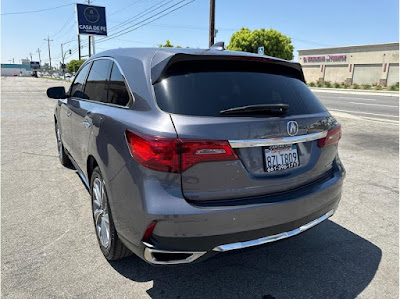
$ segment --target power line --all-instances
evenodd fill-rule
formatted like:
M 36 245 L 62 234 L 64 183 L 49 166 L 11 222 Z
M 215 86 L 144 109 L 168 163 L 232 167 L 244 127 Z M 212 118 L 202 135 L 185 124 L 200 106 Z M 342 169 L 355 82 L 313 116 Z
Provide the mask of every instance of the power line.
M 75 14 L 75 12 L 73 12 L 72 16 L 67 20 L 68 21 L 64 23 L 61 27 L 52 37 L 53 38 L 65 29 L 68 24 L 72 19 L 73 21 L 73 18 Z
M 123 35 L 138 29 L 167 15 L 177 10 L 186 6 L 195 1 L 196 0 L 192 0 L 172 10 L 168 11 L 166 11 L 170 9 L 181 3 L 186 1 L 187 0 L 183 0 L 171 6 L 147 18 L 128 27 L 124 29 L 119 31 L 108 37 L 103 38 L 97 41 L 97 43 L 99 43 L 104 42 Z M 152 20 L 149 19 L 151 19 L 159 15 L 164 12 L 167 12 Z M 79 48 L 77 48 L 71 53 L 74 54 L 77 52 Z M 85 44 L 81 44 L 81 47 L 85 46 L 89 43 L 83 43 Z M 146 22 L 148 20 L 150 20 L 151 21 Z M 142 24 L 143 22 L 147 23 Z
M 118 27 L 123 26 L 132 22 L 140 18 L 141 17 L 146 15 L 168 4 L 174 1 L 175 0 L 171 0 L 161 5 L 158 4 L 162 4 L 160 3 L 167 1 L 165 0 L 163 0 L 150 7 L 130 18 L 110 28 L 110 32 L 114 31 L 112 30 Z M 154 9 L 151 8 L 153 8 L 158 5 L 160 5 Z M 153 10 L 150 10 L 151 9 Z
M 15 12 L 4 13 L 0 14 L 1 15 L 9 15 L 24 14 L 35 13 L 45 11 L 57 9 L 63 7 L 70 6 L 68 5 L 72 5 L 75 3 L 71 3 L 67 4 L 55 7 L 49 8 L 38 10 L 31 11 Z
M 152 12 L 174 1 L 175 0 L 171 0 L 164 4 L 160 5 L 159 4 L 166 1 L 167 0 L 163 0 L 150 7 L 138 14 L 122 22 L 115 26 L 110 28 L 111 33 L 113 29 L 125 24 L 131 23 L 135 20 L 139 19 L 139 18 Z M 134 24 L 119 31 L 115 33 L 116 34 L 120 33 L 121 32 L 139 24 L 142 22 L 147 20 L 169 9 L 186 0 L 183 0 L 171 6 L 162 11 L 161 11 L 146 19 Z M 107 40 L 111 38 L 114 34 L 112 34 L 109 36 L 101 39 L 97 42 L 100 42 L 105 39 Z M 88 45 L 88 43 L 86 42 L 82 44 L 81 43 L 81 47 Z M 159 5 L 159 6 L 154 9 L 151 8 L 153 8 L 158 5 Z M 77 49 L 75 49 L 74 52 L 75 53 Z
M 142 0 L 139 0 L 135 1 L 129 5 L 114 12 L 109 15 L 110 16 L 114 15 L 119 12 L 123 10 L 125 10 L 130 7 L 139 2 L 144 1 Z
M 207 30 L 208 32 L 209 28 L 208 27 L 204 27 L 188 26 L 187 25 L 183 26 L 177 25 L 159 24 L 151 24 L 153 25 L 148 25 L 152 27 L 173 28 L 180 29 L 201 30 Z M 241 28 L 222 28 L 218 27 L 218 31 L 237 31 Z
M 183 5 L 180 6 L 172 10 L 171 10 L 157 18 L 141 25 L 137 26 L 138 25 L 148 20 L 153 18 L 158 15 L 170 9 L 171 8 L 176 6 L 181 3 L 187 1 L 185 0 L 181 0 L 181 1 L 157 13 L 133 25 L 117 32 L 115 33 L 110 37 L 101 39 L 97 42 L 103 42 L 103 41 L 112 39 L 125 34 L 142 27 L 163 17 L 181 8 L 182 8 L 195 1 L 196 0 L 192 0 Z

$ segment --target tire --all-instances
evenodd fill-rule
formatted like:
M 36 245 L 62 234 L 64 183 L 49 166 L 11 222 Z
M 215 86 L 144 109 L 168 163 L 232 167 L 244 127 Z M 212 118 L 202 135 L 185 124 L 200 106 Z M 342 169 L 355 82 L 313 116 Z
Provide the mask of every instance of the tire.
M 107 260 L 117 260 L 128 256 L 132 254 L 130 250 L 124 245 L 118 237 L 114 224 L 108 200 L 105 183 L 99 168 L 97 166 L 93 171 L 91 178 L 90 190 L 92 205 L 92 212 L 95 230 L 100 249 Z
M 56 122 L 55 127 L 56 138 L 57 142 L 58 154 L 60 162 L 63 166 L 70 166 L 71 164 L 71 162 L 66 152 L 62 142 L 61 139 L 61 134 L 57 124 Z

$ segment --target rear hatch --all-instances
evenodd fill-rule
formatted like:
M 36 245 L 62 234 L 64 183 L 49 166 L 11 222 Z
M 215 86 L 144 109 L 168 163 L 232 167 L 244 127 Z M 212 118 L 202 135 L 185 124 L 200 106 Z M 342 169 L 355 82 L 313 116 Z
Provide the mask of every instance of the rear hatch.
M 219 201 L 271 195 L 297 189 L 322 179 L 330 174 L 333 162 L 337 154 L 337 143 L 327 147 L 320 140 L 325 140 L 329 130 L 338 127 L 336 122 L 305 84 L 303 74 L 298 64 L 251 57 L 233 56 L 212 57 L 204 55 L 194 56 L 179 54 L 174 56 L 153 85 L 157 103 L 160 109 L 170 114 L 178 136 L 182 141 L 194 141 L 209 142 L 209 146 L 196 152 L 199 156 L 206 157 L 203 161 L 199 160 L 182 172 L 182 191 L 185 198 L 192 201 Z M 228 157 L 224 155 L 225 149 L 219 149 L 218 140 L 231 146 L 233 153 Z

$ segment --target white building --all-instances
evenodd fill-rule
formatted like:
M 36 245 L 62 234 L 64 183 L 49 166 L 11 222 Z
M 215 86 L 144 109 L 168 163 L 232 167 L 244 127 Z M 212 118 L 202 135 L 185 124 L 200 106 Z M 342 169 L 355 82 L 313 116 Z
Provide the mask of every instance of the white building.
M 299 63 L 302 65 L 306 81 L 309 82 L 325 81 L 336 82 L 344 82 L 350 85 L 354 83 L 360 84 L 378 84 L 383 86 L 392 85 L 399 81 L 399 43 L 386 43 L 384 44 L 378 44 L 329 48 L 312 49 L 306 50 L 299 50 Z
M 30 65 L 18 64 L 1 64 L 1 76 L 16 76 L 14 75 L 21 76 L 31 76 L 31 69 Z

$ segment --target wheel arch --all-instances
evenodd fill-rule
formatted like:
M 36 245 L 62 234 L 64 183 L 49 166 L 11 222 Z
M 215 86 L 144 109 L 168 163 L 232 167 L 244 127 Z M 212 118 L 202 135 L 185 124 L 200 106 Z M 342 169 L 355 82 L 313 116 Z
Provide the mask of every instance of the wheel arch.
M 95 167 L 99 166 L 98 162 L 97 161 L 94 157 L 95 156 L 89 155 L 87 161 L 87 165 L 86 169 L 87 177 L 88 184 L 90 185 L 91 178 L 93 171 L 95 168 Z

